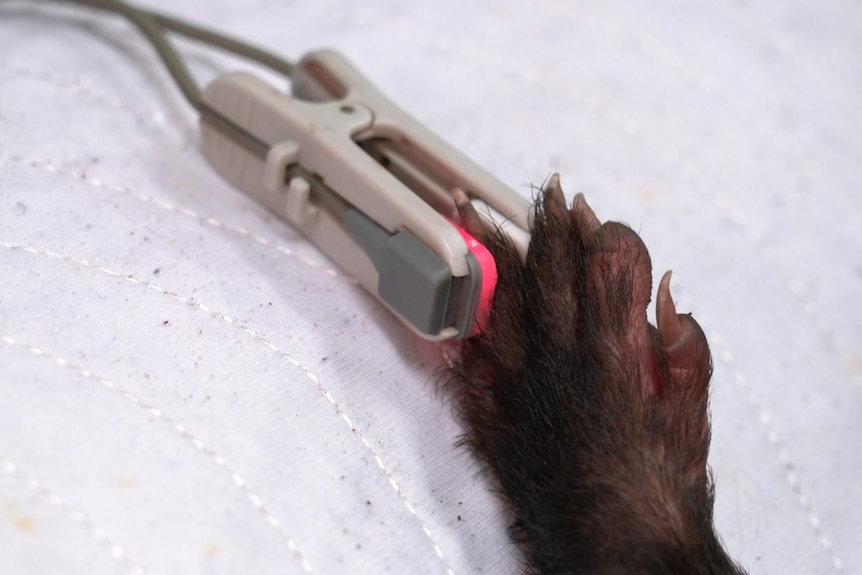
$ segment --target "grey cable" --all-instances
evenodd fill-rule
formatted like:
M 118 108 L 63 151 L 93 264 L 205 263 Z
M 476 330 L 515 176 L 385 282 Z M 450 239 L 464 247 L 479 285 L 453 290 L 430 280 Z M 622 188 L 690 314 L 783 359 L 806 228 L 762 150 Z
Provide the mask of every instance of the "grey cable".
M 143 9 L 119 0 L 62 0 L 68 3 L 82 5 L 121 15 L 136 27 L 152 45 L 186 99 L 208 122 L 257 156 L 263 158 L 268 154 L 269 146 L 206 105 L 201 98 L 201 91 L 179 54 L 167 37 L 166 30 L 243 57 L 290 77 L 296 68 L 294 64 L 262 49 L 216 32 L 167 15 Z
M 289 77 L 294 72 L 294 64 L 264 50 L 219 33 L 181 20 L 174 17 L 143 9 L 120 0 L 62 0 L 69 3 L 84 5 L 121 15 L 138 28 L 155 49 L 183 94 L 192 106 L 200 110 L 200 90 L 177 52 L 166 36 L 165 31 L 173 32 L 259 63 Z
M 209 45 L 244 57 L 283 74 L 288 77 L 292 76 L 295 69 L 295 64 L 265 50 L 213 31 L 173 17 L 149 10 L 150 15 L 166 29 Z

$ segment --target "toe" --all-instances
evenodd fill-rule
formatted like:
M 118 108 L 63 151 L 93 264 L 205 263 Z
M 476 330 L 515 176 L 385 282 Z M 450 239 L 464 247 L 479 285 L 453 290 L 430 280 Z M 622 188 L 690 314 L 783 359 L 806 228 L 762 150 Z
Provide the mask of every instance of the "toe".
M 591 232 L 597 231 L 602 225 L 594 212 L 587 202 L 583 194 L 578 192 L 574 199 L 572 209 L 572 214 L 576 224 L 580 229 Z

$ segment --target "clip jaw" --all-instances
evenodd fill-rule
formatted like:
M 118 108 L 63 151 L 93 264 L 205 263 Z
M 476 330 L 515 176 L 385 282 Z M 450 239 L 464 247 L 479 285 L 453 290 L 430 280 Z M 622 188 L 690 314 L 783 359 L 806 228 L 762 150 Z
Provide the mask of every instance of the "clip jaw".
M 524 255 L 529 239 L 529 201 L 515 193 L 394 105 L 340 55 L 331 51 L 316 51 L 301 60 L 292 78 L 293 98 L 248 74 L 233 74 L 217 78 L 201 95 L 206 110 L 201 117 L 203 148 L 210 161 L 227 179 L 302 231 L 326 253 L 422 337 L 431 340 L 469 337 L 483 320 L 497 276 L 492 262 L 472 238 L 452 222 L 459 217 L 451 193 L 454 188 L 465 189 L 488 225 L 501 226 Z

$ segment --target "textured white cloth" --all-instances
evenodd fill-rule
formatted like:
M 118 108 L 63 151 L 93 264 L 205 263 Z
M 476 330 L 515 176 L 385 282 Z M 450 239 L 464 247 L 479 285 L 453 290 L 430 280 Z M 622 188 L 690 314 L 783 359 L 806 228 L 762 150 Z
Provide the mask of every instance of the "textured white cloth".
M 509 574 L 518 572 L 519 556 L 507 539 L 505 514 L 472 456 L 455 445 L 461 429 L 434 379 L 440 352 L 416 338 L 290 228 L 222 180 L 201 157 L 194 116 L 143 38 L 121 19 L 64 4 L 1 2 L 0 15 L 0 573 L 297 573 Z M 701 3 L 678 1 L 415 3 L 375 0 L 360 3 L 178 0 L 160 8 L 294 57 L 326 45 L 344 52 L 398 103 L 523 194 L 558 170 L 569 197 L 583 190 L 600 218 L 626 221 L 641 233 L 652 253 L 656 276 L 672 266 L 678 306 L 694 312 L 709 336 L 715 360 L 712 463 L 718 482 L 716 521 L 732 554 L 758 574 L 862 573 L 862 167 L 862 10 L 852 0 Z M 202 81 L 241 65 L 224 55 L 181 42 Z

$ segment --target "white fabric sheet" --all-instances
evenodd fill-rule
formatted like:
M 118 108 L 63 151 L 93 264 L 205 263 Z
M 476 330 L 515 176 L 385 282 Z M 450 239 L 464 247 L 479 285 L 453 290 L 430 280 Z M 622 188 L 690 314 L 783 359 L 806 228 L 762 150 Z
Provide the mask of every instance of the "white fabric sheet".
M 434 346 L 419 342 L 299 235 L 218 177 L 200 154 L 195 118 L 142 37 L 121 19 L 71 6 L 31 1 L 0 5 L 0 573 L 311 573 L 516 574 L 520 558 L 507 539 L 505 514 L 474 458 L 456 445 L 461 429 L 433 378 L 441 357 Z M 250 40 L 293 58 L 324 45 L 343 51 L 402 106 L 524 195 L 557 170 L 569 195 L 583 190 L 601 218 L 628 221 L 650 246 L 657 276 L 671 267 L 680 308 L 694 312 L 711 340 L 715 360 L 712 464 L 718 481 L 717 524 L 732 554 L 759 575 L 862 573 L 862 161 L 862 10 L 855 1 L 611 2 L 299 2 L 178 0 L 158 8 Z M 202 81 L 244 64 L 194 45 L 180 43 Z

